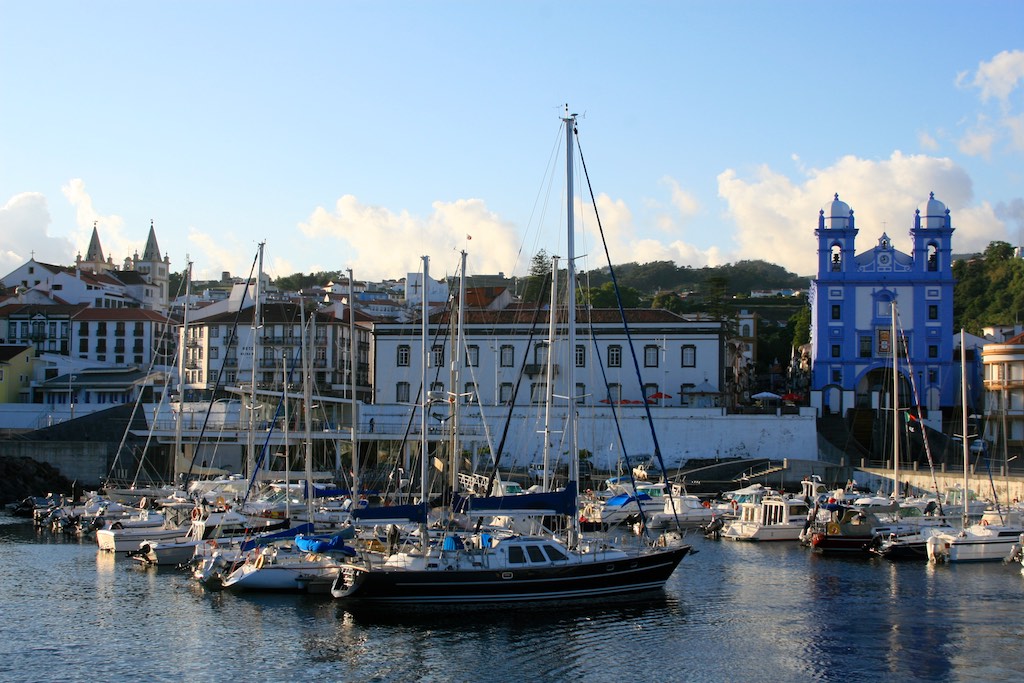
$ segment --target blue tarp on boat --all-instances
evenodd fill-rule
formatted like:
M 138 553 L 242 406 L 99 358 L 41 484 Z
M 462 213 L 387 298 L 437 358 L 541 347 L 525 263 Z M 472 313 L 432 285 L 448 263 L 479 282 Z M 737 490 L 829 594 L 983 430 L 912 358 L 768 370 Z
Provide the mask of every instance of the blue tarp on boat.
M 301 534 L 311 534 L 314 530 L 314 524 L 307 523 L 286 529 L 261 535 L 246 541 L 241 544 L 241 550 L 244 552 L 259 546 L 278 540 L 292 538 Z
M 353 537 L 353 534 L 340 533 L 332 536 L 317 536 L 297 535 L 294 542 L 296 547 L 303 552 L 325 553 L 331 551 L 338 552 L 350 556 L 358 555 L 354 548 L 345 545 L 345 539 Z
M 571 480 L 562 491 L 535 493 L 526 493 L 503 496 L 491 496 L 485 497 L 454 495 L 452 508 L 456 512 L 474 515 L 531 514 L 549 514 L 576 515 L 577 482 Z

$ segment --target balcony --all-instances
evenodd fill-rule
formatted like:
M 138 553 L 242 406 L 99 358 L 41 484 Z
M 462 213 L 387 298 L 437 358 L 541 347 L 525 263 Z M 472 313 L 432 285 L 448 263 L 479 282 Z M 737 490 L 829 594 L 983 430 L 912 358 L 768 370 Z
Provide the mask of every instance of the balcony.
M 524 366 L 524 373 L 531 378 L 538 375 L 543 376 L 546 374 L 548 366 L 545 364 L 528 364 Z M 552 376 L 558 376 L 559 372 L 559 368 L 558 364 L 552 364 L 551 367 Z

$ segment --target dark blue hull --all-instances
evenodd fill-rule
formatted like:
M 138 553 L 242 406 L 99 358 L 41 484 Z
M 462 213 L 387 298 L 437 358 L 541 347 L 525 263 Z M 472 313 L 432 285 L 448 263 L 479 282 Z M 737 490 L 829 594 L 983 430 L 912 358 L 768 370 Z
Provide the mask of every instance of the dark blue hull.
M 344 568 L 335 581 L 331 593 L 336 597 L 371 602 L 394 603 L 463 603 L 561 600 L 644 591 L 661 588 L 691 547 L 681 546 L 621 559 L 520 569 L 422 570 L 402 570 L 368 569 L 358 566 Z

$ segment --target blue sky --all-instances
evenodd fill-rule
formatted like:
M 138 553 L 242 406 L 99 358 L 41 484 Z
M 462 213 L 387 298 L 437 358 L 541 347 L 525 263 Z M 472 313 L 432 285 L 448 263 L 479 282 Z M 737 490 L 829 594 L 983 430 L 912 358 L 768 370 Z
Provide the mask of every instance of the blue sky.
M 981 250 L 994 239 L 1019 244 L 1024 236 L 1024 2 L 974 2 L 527 2 L 69 2 L 0 0 L 0 267 L 6 274 L 34 254 L 41 261 L 70 264 L 86 247 L 95 222 L 106 254 L 118 263 L 143 247 L 151 220 L 175 271 L 191 257 L 197 278 L 248 273 L 259 242 L 266 241 L 265 269 L 271 276 L 351 268 L 359 279 L 397 278 L 420 268 L 420 256 L 430 255 L 432 275 L 456 272 L 459 249 L 468 251 L 469 273 L 524 273 L 537 249 L 564 255 L 559 121 L 565 102 L 580 115 L 580 138 L 614 263 L 666 260 L 695 267 L 763 258 L 804 276 L 815 272 L 817 214 L 837 192 L 856 212 L 861 252 L 887 232 L 897 248 L 907 252 L 914 213 L 933 192 L 952 212 L 955 251 Z M 601 267 L 592 212 L 583 211 L 577 251 L 588 255 L 581 268 Z

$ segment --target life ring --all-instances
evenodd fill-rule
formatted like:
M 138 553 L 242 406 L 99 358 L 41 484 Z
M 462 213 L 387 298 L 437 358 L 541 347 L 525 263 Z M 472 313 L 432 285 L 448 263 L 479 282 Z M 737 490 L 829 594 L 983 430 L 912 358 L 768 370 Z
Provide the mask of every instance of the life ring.
M 191 519 L 195 521 L 199 520 L 201 516 L 201 512 L 198 508 L 194 508 L 191 513 Z
M 265 556 L 261 553 L 257 558 L 255 562 L 255 567 L 257 570 L 261 569 L 264 565 L 265 560 Z
M 224 506 L 226 502 L 223 496 L 219 496 L 215 501 L 215 503 L 218 507 L 222 507 Z
M 828 535 L 840 535 L 841 531 L 839 524 L 835 522 L 829 522 L 826 527 L 826 531 Z
M 732 500 L 731 503 L 731 507 L 734 512 L 738 509 L 738 503 L 736 500 Z

